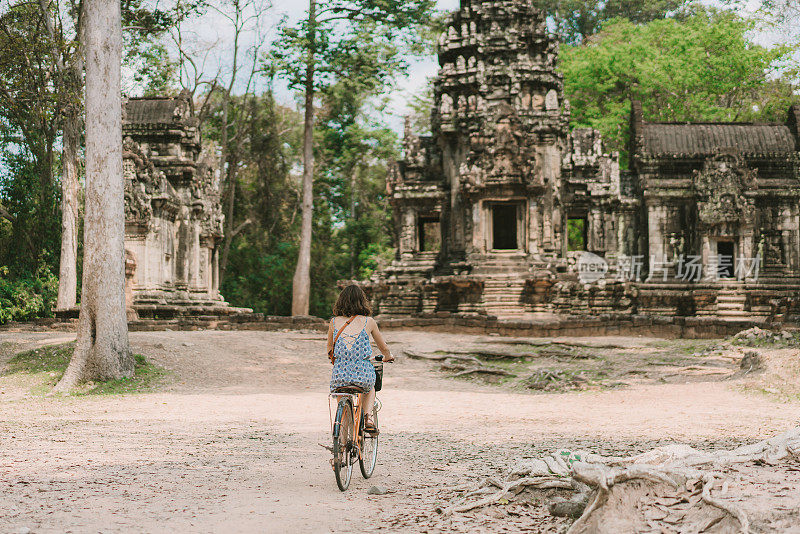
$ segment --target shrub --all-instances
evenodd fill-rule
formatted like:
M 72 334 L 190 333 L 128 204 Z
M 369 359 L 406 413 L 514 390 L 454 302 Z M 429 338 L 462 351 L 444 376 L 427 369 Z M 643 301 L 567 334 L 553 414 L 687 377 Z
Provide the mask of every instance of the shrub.
M 9 273 L 9 268 L 5 266 L 0 267 L 0 324 L 4 324 L 10 321 L 23 321 L 52 316 L 52 309 L 56 300 L 58 288 L 58 279 L 46 265 L 41 265 L 34 274 L 17 276 Z

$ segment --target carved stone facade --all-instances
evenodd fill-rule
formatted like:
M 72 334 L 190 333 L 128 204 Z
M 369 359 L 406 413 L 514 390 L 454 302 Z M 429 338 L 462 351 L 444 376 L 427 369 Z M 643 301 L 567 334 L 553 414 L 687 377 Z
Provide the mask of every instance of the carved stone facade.
M 630 171 L 621 172 L 618 153 L 606 153 L 598 131 L 580 128 L 569 131 L 569 103 L 563 99 L 561 74 L 557 71 L 557 42 L 547 34 L 545 19 L 529 0 L 461 0 L 461 9 L 451 15 L 439 43 L 440 72 L 434 83 L 431 136 L 415 136 L 406 128 L 403 158 L 391 171 L 387 181 L 395 217 L 398 247 L 396 261 L 366 284 L 381 315 L 411 315 L 441 312 L 519 317 L 555 314 L 640 313 L 716 314 L 720 310 L 717 296 L 733 290 L 730 280 L 708 279 L 687 283 L 678 280 L 675 265 L 666 270 L 665 287 L 654 282 L 656 257 L 698 254 L 708 263 L 731 248 L 717 243 L 734 243 L 733 257 L 764 255 L 764 271 L 779 277 L 736 280 L 736 300 L 748 294 L 743 312 L 775 313 L 757 293 L 768 286 L 764 295 L 785 297 L 798 288 L 799 226 L 797 107 L 786 124 L 665 124 L 644 122 L 639 104 L 633 103 Z M 601 257 L 609 266 L 607 274 L 589 285 L 576 275 L 576 260 L 587 251 Z M 632 258 L 640 258 L 639 276 L 624 277 Z M 786 291 L 769 285 L 778 282 Z
M 193 116 L 189 96 L 184 94 L 177 97 L 129 98 L 125 104 L 123 133 L 126 221 L 126 269 L 131 303 L 139 315 L 145 317 L 233 312 L 219 293 L 218 265 L 223 223 L 217 165 L 213 154 L 201 153 L 201 142 L 197 119 Z
M 650 312 L 742 318 L 770 317 L 782 313 L 798 314 L 800 292 L 800 139 L 797 127 L 800 108 L 796 104 L 789 109 L 787 121 L 781 124 L 721 123 L 658 123 L 645 121 L 639 104 L 633 101 L 631 121 L 631 170 L 636 179 L 637 193 L 642 200 L 645 244 L 650 258 L 698 257 L 704 268 L 699 281 L 691 284 L 681 283 L 679 270 L 687 268 L 676 261 L 669 265 L 650 265 L 651 271 L 664 267 L 643 286 L 639 298 L 640 309 Z

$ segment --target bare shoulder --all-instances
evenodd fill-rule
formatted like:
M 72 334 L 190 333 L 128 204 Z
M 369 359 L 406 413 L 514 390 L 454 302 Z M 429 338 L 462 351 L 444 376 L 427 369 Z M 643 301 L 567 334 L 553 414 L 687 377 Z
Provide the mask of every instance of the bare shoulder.
M 377 322 L 376 322 L 374 318 L 368 315 L 367 320 L 367 328 L 371 331 L 373 331 L 378 328 Z

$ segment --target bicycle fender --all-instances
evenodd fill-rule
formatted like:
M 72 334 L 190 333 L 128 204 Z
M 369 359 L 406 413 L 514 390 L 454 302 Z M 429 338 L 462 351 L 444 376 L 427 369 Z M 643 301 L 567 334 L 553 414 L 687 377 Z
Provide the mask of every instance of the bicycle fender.
M 344 399 L 340 401 L 337 407 L 336 415 L 334 419 L 333 430 L 333 437 L 338 439 L 340 430 L 340 423 L 343 409 L 346 403 L 350 401 Z

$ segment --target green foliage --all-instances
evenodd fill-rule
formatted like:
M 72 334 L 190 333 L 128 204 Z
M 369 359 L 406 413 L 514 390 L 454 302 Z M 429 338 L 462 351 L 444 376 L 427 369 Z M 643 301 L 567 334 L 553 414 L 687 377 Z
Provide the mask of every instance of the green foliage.
M 388 266 L 394 258 L 396 249 L 388 246 L 382 243 L 371 243 L 359 252 L 358 259 L 359 264 L 358 269 L 357 278 L 361 280 L 367 279 L 375 272 Z
M 281 24 L 278 37 L 265 61 L 265 72 L 285 78 L 291 88 L 304 91 L 306 106 L 319 104 L 314 135 L 314 210 L 311 271 L 311 313 L 327 316 L 337 293 L 336 281 L 372 272 L 391 244 L 392 230 L 385 200 L 386 162 L 398 156 L 398 137 L 385 125 L 373 119 L 384 111 L 386 103 L 382 97 L 397 75 L 407 70 L 406 54 L 430 50 L 431 44 L 423 39 L 441 25 L 441 17 L 434 16 L 435 0 L 322 0 L 296 25 Z
M 59 379 L 65 370 L 72 356 L 75 344 L 73 342 L 68 344 L 52 345 L 19 353 L 9 360 L 5 367 L 3 376 L 13 375 L 19 373 L 35 374 L 44 373 L 54 373 Z M 53 385 L 58 381 L 56 380 Z
M 39 318 L 52 316 L 52 308 L 55 304 L 58 288 L 58 279 L 46 265 L 42 265 L 32 276 L 25 276 L 9 277 L 9 267 L 0 267 L 0 325 L 11 321 L 24 321 Z
M 60 248 L 60 138 L 67 109 L 80 109 L 82 105 L 82 74 L 76 79 L 70 73 L 78 52 L 79 3 L 57 2 L 38 3 L 13 0 L 0 15 L 0 267 L 0 322 L 50 316 L 55 293 L 53 273 L 58 271 Z M 162 46 L 156 40 L 174 19 L 175 12 L 162 10 L 146 0 L 123 0 L 121 4 L 124 30 L 126 66 L 140 68 L 146 75 L 138 80 L 154 92 L 160 92 L 169 86 L 173 77 Z M 179 2 L 183 9 L 199 9 L 202 1 Z M 53 35 L 46 29 L 48 19 L 52 23 Z
M 572 126 L 591 126 L 601 131 L 609 149 L 623 151 L 628 137 L 628 122 L 631 98 L 642 101 L 645 118 L 656 121 L 714 121 L 783 120 L 796 87 L 796 83 L 781 72 L 781 68 L 790 58 L 792 50 L 784 46 L 767 49 L 752 42 L 748 34 L 754 23 L 730 12 L 706 10 L 698 10 L 681 20 L 667 19 L 638 25 L 621 18 L 606 23 L 597 35 L 584 44 L 562 47 L 561 62 L 565 83 L 565 92 L 572 105 Z
M 235 305 L 251 307 L 256 311 L 273 315 L 286 315 L 290 313 L 292 278 L 297 255 L 297 238 L 299 230 L 299 185 L 293 171 L 299 159 L 301 140 L 301 123 L 299 113 L 277 104 L 270 92 L 258 97 L 235 97 L 230 100 L 229 113 L 231 119 L 247 117 L 240 127 L 244 142 L 239 153 L 233 228 L 249 221 L 234 238 L 231 245 L 226 273 L 222 281 L 221 291 L 228 301 Z M 204 137 L 216 141 L 220 138 L 220 101 L 214 101 L 209 119 L 204 126 Z M 255 107 L 246 114 L 241 106 Z
M 36 161 L 28 152 L 15 153 L 16 147 L 6 145 L 7 152 L 0 154 L 0 265 L 10 266 L 12 272 L 35 271 L 42 262 L 52 266 L 57 265 L 60 239 L 60 225 L 59 214 L 55 208 L 58 204 L 59 190 L 54 185 L 43 180 Z
M 568 251 L 581 251 L 586 250 L 586 219 L 568 219 L 567 222 L 568 244 Z
M 133 71 L 133 82 L 143 88 L 143 96 L 169 96 L 177 93 L 178 81 L 177 65 L 170 58 L 166 47 L 160 43 L 142 46 L 137 56 L 128 58 L 128 65 Z
M 671 14 L 679 14 L 679 8 L 687 4 L 687 0 L 609 0 L 602 2 L 586 0 L 535 0 L 535 5 L 546 12 L 562 42 L 570 44 L 578 44 L 598 32 L 604 23 L 615 18 L 625 18 L 635 23 L 644 23 L 664 18 Z
M 255 311 L 272 315 L 289 315 L 291 310 L 292 279 L 297 253 L 296 243 L 280 241 L 267 249 L 263 245 L 247 240 L 254 233 L 249 232 L 243 236 L 237 238 L 232 246 L 227 276 L 223 281 L 222 291 L 228 301 L 235 305 L 252 307 Z
M 17 3 L 0 15 L 0 216 L 6 226 L 10 225 L 9 241 L 0 245 L 0 249 L 11 249 L 15 257 L 13 263 L 0 257 L 0 263 L 17 268 L 21 262 L 29 270 L 35 270 L 52 237 L 53 219 L 57 216 L 58 188 L 53 176 L 56 163 L 55 147 L 65 88 L 54 79 L 51 50 L 61 44 L 51 42 L 44 30 L 44 20 L 37 5 L 33 3 Z
M 434 105 L 433 79 L 428 79 L 422 90 L 412 96 L 407 105 L 408 110 L 407 121 L 407 126 L 414 135 L 431 135 L 432 131 L 431 118 L 431 112 Z
M 389 262 L 393 233 L 385 186 L 386 164 L 399 155 L 397 136 L 392 130 L 374 119 L 383 105 L 369 87 L 355 78 L 338 82 L 321 93 L 316 132 L 315 201 L 311 271 L 312 288 L 311 313 L 327 317 L 338 291 L 338 279 L 368 277 L 378 266 Z M 297 255 L 300 217 L 299 210 L 299 166 L 302 143 L 300 114 L 276 104 L 270 94 L 248 99 L 233 98 L 229 112 L 232 117 L 249 117 L 242 130 L 245 140 L 239 161 L 233 228 L 249 220 L 232 242 L 226 274 L 222 281 L 222 293 L 229 302 L 268 314 L 285 315 L 291 312 L 292 280 Z M 207 139 L 219 138 L 217 107 L 212 110 L 204 132 Z M 257 112 L 245 114 L 238 108 L 243 105 L 257 106 Z
M 435 15 L 435 0 L 318 0 L 314 19 L 307 15 L 293 27 L 284 18 L 279 27 L 279 34 L 266 61 L 266 69 L 285 78 L 291 88 L 304 89 L 306 82 L 309 58 L 313 66 L 313 81 L 315 90 L 321 90 L 341 80 L 349 79 L 360 85 L 375 89 L 389 83 L 393 76 L 408 67 L 402 52 L 418 53 L 426 49 L 425 38 L 427 29 L 442 22 Z
M 135 369 L 134 375 L 130 377 L 85 385 L 76 393 L 88 395 L 109 395 L 150 392 L 155 390 L 170 378 L 171 372 L 146 360 L 145 356 L 138 354 L 134 354 Z
M 6 364 L 2 377 L 9 377 L 25 375 L 33 378 L 31 392 L 38 394 L 48 394 L 63 375 L 74 351 L 75 342 L 65 344 L 51 345 L 17 354 Z M 81 395 L 104 395 L 148 392 L 155 389 L 169 378 L 170 374 L 166 369 L 151 363 L 141 354 L 134 354 L 135 368 L 134 376 L 102 383 L 90 383 L 82 385 L 74 394 Z
M 319 166 L 318 179 L 320 193 L 327 205 L 337 229 L 336 236 L 344 253 L 340 261 L 340 278 L 357 278 L 364 269 L 371 272 L 374 268 L 365 267 L 362 262 L 374 262 L 371 256 L 390 247 L 393 231 L 386 193 L 385 178 L 388 172 L 387 163 L 399 157 L 399 142 L 396 133 L 376 119 L 384 113 L 384 103 L 374 97 L 370 87 L 348 78 L 328 88 L 322 93 L 323 107 L 318 128 L 320 137 L 318 162 Z M 373 253 L 361 253 L 371 246 Z

